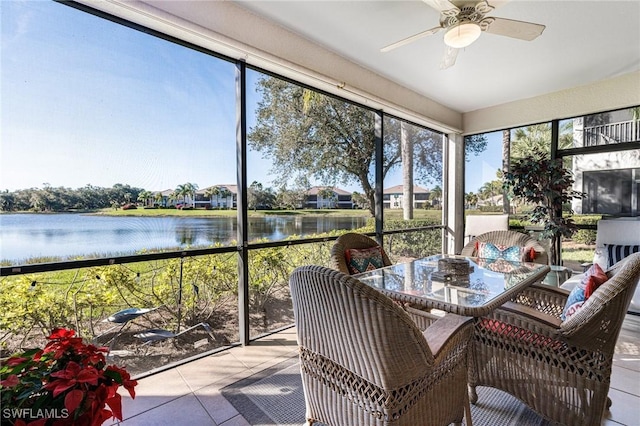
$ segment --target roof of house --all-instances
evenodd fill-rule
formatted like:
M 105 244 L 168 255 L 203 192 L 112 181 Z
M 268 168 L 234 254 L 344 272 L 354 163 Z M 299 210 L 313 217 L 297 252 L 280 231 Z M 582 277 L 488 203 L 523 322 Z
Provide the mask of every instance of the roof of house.
M 402 194 L 403 192 L 403 185 L 395 185 L 397 186 L 390 187 L 383 190 L 384 195 L 385 194 Z M 430 192 L 429 190 L 419 186 L 418 185 L 414 185 L 413 190 L 414 194 L 423 193 L 427 194 Z
M 211 188 L 216 187 L 221 188 L 221 189 L 225 188 L 233 194 L 237 194 L 237 185 L 233 184 L 216 184 L 218 185 L 213 185 L 200 189 L 195 193 L 199 194 L 203 194 L 208 190 Z
M 349 192 L 339 188 L 327 186 L 314 186 L 309 189 L 306 193 L 308 195 L 318 195 L 320 191 L 324 191 L 322 190 L 328 189 L 332 191 L 338 195 L 351 195 L 351 192 Z

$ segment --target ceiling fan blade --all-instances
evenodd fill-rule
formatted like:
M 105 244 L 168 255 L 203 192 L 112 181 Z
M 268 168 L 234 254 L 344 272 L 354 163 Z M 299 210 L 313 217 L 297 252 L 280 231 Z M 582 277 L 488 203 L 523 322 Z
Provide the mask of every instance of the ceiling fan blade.
M 459 8 L 448 0 L 423 0 L 423 2 L 441 13 L 446 16 L 456 16 L 460 12 Z
M 545 25 L 537 24 L 529 22 L 520 21 L 502 18 L 489 17 L 484 19 L 481 24 L 486 22 L 488 25 L 485 31 L 489 33 L 530 41 L 541 35 L 545 28 Z
M 445 53 L 440 64 L 440 69 L 443 70 L 448 68 L 454 65 L 458 54 L 459 49 L 453 48 L 449 46 L 446 46 Z
M 382 48 L 380 51 L 383 52 L 387 52 L 394 49 L 414 41 L 420 38 L 430 35 L 434 34 L 439 31 L 442 27 L 435 27 L 419 33 L 401 40 Z

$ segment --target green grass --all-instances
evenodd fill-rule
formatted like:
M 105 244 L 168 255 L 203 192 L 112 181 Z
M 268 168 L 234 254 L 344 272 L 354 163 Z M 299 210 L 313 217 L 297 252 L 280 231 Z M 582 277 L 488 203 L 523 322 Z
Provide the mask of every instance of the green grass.
M 175 209 L 147 209 L 115 210 L 106 208 L 92 213 L 97 215 L 118 216 L 143 216 L 147 217 L 162 216 L 193 217 L 237 217 L 237 210 L 233 209 L 219 210 L 214 209 L 210 210 L 200 209 L 183 210 Z M 301 210 L 248 210 L 249 216 L 298 215 L 346 216 L 369 216 L 369 212 L 365 210 L 337 209 L 305 209 Z
M 593 261 L 594 249 L 584 248 L 562 248 L 562 259 L 566 261 L 572 261 L 582 263 L 589 262 Z
M 148 209 L 116 210 L 107 208 L 91 213 L 97 215 L 120 216 L 143 216 L 147 217 L 160 216 L 199 217 L 235 217 L 237 213 L 236 209 L 222 210 L 215 210 L 195 209 L 189 210 L 167 209 Z M 359 209 L 302 209 L 298 210 L 248 210 L 249 216 L 296 216 L 300 215 L 315 216 L 354 216 L 371 217 L 369 210 Z M 414 219 L 423 219 L 427 218 L 436 219 L 440 219 L 442 214 L 442 210 L 436 210 L 414 209 Z M 384 212 L 384 219 L 403 219 L 403 209 L 386 209 Z

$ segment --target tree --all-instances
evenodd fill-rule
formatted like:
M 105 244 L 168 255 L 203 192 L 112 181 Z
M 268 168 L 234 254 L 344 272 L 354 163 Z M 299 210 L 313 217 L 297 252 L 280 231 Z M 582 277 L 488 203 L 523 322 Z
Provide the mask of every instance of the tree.
M 503 130 L 502 147 L 502 176 L 509 171 L 510 158 L 511 140 L 511 132 L 508 128 L 507 130 Z M 509 198 L 503 194 L 503 213 L 509 214 L 511 210 L 510 205 Z
M 483 134 L 477 134 L 475 135 L 465 136 L 464 140 L 465 146 L 465 161 L 470 161 L 470 156 L 473 155 L 477 156 L 478 155 L 486 150 L 487 142 L 487 137 Z
M 276 207 L 283 209 L 290 209 L 294 210 L 303 206 L 306 199 L 306 190 L 302 188 L 298 188 L 288 189 L 286 186 L 281 188 L 277 191 L 276 198 Z
M 160 205 L 163 199 L 164 198 L 162 193 L 159 191 L 154 193 L 153 198 L 156 204 Z
M 14 195 L 7 190 L 0 192 L 0 210 L 3 211 L 12 211 L 14 208 L 15 203 L 15 199 Z
M 521 159 L 539 152 L 550 153 L 551 141 L 551 125 L 548 123 L 544 123 L 515 129 L 511 139 L 510 154 L 511 158 L 516 158 Z M 561 149 L 571 148 L 573 143 L 573 134 L 569 131 L 572 127 L 572 122 L 566 121 L 560 131 L 558 146 Z
M 142 202 L 145 206 L 147 205 L 147 201 L 153 198 L 153 194 L 150 191 L 144 190 L 138 194 L 137 200 Z
M 370 210 L 371 208 L 369 204 L 369 199 L 358 192 L 356 191 L 352 193 L 352 201 L 356 207 Z
M 536 207 L 527 215 L 531 222 L 543 225 L 543 229 L 540 235 L 541 238 L 550 238 L 552 241 L 549 258 L 553 265 L 560 265 L 560 250 L 560 237 L 569 237 L 578 229 L 572 220 L 563 216 L 562 211 L 563 205 L 569 204 L 573 198 L 580 199 L 585 195 L 572 189 L 574 181 L 571 171 L 565 168 L 560 159 L 551 159 L 546 151 L 535 150 L 530 156 L 512 161 L 511 171 L 505 174 L 504 188 L 512 191 L 514 197 L 519 198 Z
M 217 186 L 214 186 L 207 188 L 204 193 L 204 197 L 209 198 L 210 203 L 212 201 L 214 196 L 216 199 L 216 207 L 219 207 L 219 199 L 221 192 L 221 188 Z
M 440 186 L 435 186 L 430 192 L 429 199 L 433 201 L 437 204 L 439 205 L 441 204 L 442 194 L 442 190 Z
M 360 185 L 368 202 L 369 211 L 374 215 L 375 197 L 375 162 L 374 115 L 371 111 L 351 103 L 304 89 L 294 84 L 265 75 L 258 83 L 257 89 L 261 94 L 256 113 L 257 119 L 248 136 L 250 147 L 272 161 L 272 174 L 276 175 L 275 183 L 282 187 L 299 176 L 311 177 L 327 186 L 332 186 L 356 184 Z M 415 176 L 419 179 L 425 180 L 432 178 L 439 180 L 442 174 L 442 137 L 435 132 L 415 126 L 408 126 L 414 152 Z M 401 165 L 400 132 L 400 120 L 388 119 L 385 123 L 382 172 L 383 176 Z
M 272 208 L 275 203 L 276 196 L 271 188 L 264 188 L 262 184 L 254 180 L 248 189 L 247 196 L 247 203 L 249 209 L 257 210 L 259 208 Z
M 233 195 L 231 191 L 224 187 L 221 187 L 219 196 L 223 201 L 224 199 L 224 206 L 225 208 L 229 207 L 228 200 L 229 197 L 233 197 L 231 196 Z
M 465 194 L 465 202 L 467 206 L 469 209 L 478 207 L 477 206 L 478 200 L 478 195 L 472 192 L 470 192 Z
M 327 207 L 331 208 L 335 208 L 336 196 L 335 192 L 334 192 L 333 188 L 326 187 L 319 190 L 317 195 L 319 196 L 317 197 L 327 201 L 328 206 Z M 324 205 L 320 206 L 320 204 L 318 204 L 317 208 L 324 207 L 326 206 Z M 320 201 L 318 198 L 318 202 Z
M 187 201 L 187 197 L 191 197 L 190 198 L 195 208 L 195 194 L 199 185 L 188 182 L 177 186 L 175 192 L 178 196 L 183 198 L 183 208 Z

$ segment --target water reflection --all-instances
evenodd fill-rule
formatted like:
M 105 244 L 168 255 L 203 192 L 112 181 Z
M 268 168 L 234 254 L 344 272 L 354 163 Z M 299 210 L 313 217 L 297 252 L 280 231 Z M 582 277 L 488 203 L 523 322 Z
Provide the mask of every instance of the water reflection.
M 223 245 L 235 244 L 237 237 L 237 219 L 233 217 L 188 218 L 178 217 L 111 217 L 74 214 L 0 214 L 0 259 L 16 263 L 31 258 L 52 256 L 64 258 L 71 256 L 132 254 L 141 250 L 171 249 L 191 247 L 207 247 L 217 243 Z M 336 230 L 356 229 L 366 224 L 365 217 L 305 216 L 275 216 L 249 217 L 249 240 L 265 239 L 271 241 L 278 241 L 293 235 L 304 236 Z

